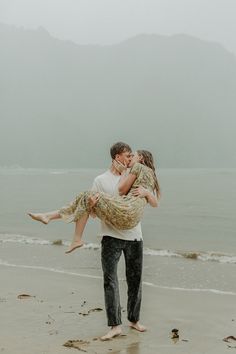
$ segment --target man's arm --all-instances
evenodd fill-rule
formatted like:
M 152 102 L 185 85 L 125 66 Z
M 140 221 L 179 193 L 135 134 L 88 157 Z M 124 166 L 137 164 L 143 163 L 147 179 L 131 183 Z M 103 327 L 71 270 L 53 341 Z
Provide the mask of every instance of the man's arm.
M 122 175 L 120 179 L 119 185 L 118 187 L 119 195 L 126 195 L 129 191 L 135 180 L 137 178 L 135 174 L 130 173 L 127 175 Z
M 96 177 L 93 182 L 92 186 L 91 191 L 97 192 L 101 192 L 101 188 L 98 178 Z
M 158 205 L 157 197 L 147 189 L 141 186 L 139 186 L 132 191 L 132 195 L 146 198 L 147 202 L 153 207 L 157 207 Z
M 95 178 L 92 185 L 91 190 L 92 191 L 96 192 L 100 192 L 101 190 L 101 188 L 99 184 L 98 178 Z M 96 215 L 92 207 L 90 214 L 89 214 L 92 218 L 96 218 Z

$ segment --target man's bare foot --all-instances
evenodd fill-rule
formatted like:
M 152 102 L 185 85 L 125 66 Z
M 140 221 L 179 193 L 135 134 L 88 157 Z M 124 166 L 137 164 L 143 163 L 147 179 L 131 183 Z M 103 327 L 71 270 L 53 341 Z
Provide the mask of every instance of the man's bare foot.
M 68 254 L 75 250 L 75 249 L 79 248 L 83 246 L 83 242 L 81 241 L 77 242 L 73 242 L 69 248 L 65 253 Z
M 32 213 L 28 213 L 29 216 L 34 220 L 42 222 L 44 224 L 48 224 L 49 220 L 49 219 L 45 214 L 39 213 L 36 214 Z
M 134 329 L 140 332 L 144 332 L 147 331 L 147 328 L 139 323 L 140 322 L 130 322 L 130 325 L 129 326 Z
M 102 341 L 106 341 L 111 339 L 117 336 L 121 335 L 122 331 L 121 326 L 119 325 L 117 326 L 113 326 L 108 333 L 103 336 L 100 338 Z

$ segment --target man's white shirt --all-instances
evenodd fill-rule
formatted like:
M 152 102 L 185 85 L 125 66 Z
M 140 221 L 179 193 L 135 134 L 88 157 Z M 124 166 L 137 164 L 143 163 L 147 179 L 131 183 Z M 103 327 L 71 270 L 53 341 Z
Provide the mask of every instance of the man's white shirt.
M 114 175 L 109 169 L 106 172 L 96 177 L 93 183 L 92 191 L 103 192 L 112 196 L 119 195 L 118 188 L 119 181 L 120 179 L 120 175 Z M 101 222 L 101 231 L 100 236 L 109 236 L 125 240 L 142 240 L 142 236 L 141 223 L 138 223 L 134 228 L 126 230 L 119 230 L 112 226 L 102 221 Z

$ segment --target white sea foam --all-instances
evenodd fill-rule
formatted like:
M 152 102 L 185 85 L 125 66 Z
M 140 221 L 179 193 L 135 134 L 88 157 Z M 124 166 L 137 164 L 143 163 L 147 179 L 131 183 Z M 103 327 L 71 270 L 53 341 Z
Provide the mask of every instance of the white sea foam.
M 40 239 L 23 235 L 13 234 L 0 234 L 0 243 L 17 243 L 24 244 L 37 245 L 50 246 L 54 244 L 54 241 L 44 240 L 46 239 Z M 95 243 L 88 243 L 83 246 L 83 249 L 95 250 L 100 249 L 100 245 Z M 69 241 L 61 240 L 63 246 L 68 246 L 72 243 Z
M 23 235 L 13 234 L 0 234 L 0 243 L 19 243 L 23 244 L 40 245 L 51 245 L 52 243 L 51 241 L 42 239 L 39 239 Z
M 147 248 L 143 250 L 145 255 L 167 257 L 182 258 L 194 260 L 198 260 L 206 262 L 208 261 L 212 262 L 225 263 L 232 264 L 236 264 L 236 256 L 231 254 L 226 254 L 214 252 L 184 251 L 159 250 L 155 250 Z
M 79 170 L 73 169 L 55 169 L 35 168 L 26 168 L 19 166 L 12 166 L 10 167 L 0 167 L 0 175 L 28 175 L 32 176 L 37 175 L 51 175 L 51 174 L 55 175 L 59 175 L 77 172 L 82 172 L 78 169 Z
M 175 252 L 168 250 L 156 250 L 148 248 L 146 248 L 144 249 L 144 253 L 145 255 L 154 256 L 171 257 L 182 257 L 181 255 Z
M 184 288 L 178 287 L 160 286 L 153 283 L 147 282 L 143 282 L 143 286 L 144 285 L 151 287 L 163 289 L 180 291 L 191 292 L 198 292 L 211 293 L 219 295 L 227 295 L 236 296 L 236 293 L 234 292 L 226 291 L 215 289 L 211 289 L 193 288 Z
M 100 172 L 104 170 L 102 169 L 86 168 L 70 168 L 64 169 L 60 168 L 56 169 L 48 168 L 28 168 L 17 165 L 14 165 L 10 166 L 0 166 L 0 175 L 52 175 L 50 174 L 55 175 L 74 174 L 87 173 L 96 170 L 96 172 Z
M 221 263 L 225 263 L 236 264 L 236 256 L 232 255 L 228 255 L 220 253 L 216 253 L 212 252 L 213 253 L 205 253 L 199 254 L 199 255 L 198 259 L 202 261 L 212 261 Z
M 69 172 L 70 171 L 62 170 L 60 171 L 49 171 L 50 174 L 57 175 L 68 174 Z
M 100 276 L 67 271 L 62 269 L 53 268 L 49 267 L 39 266 L 16 264 L 9 263 L 0 259 L 0 266 L 7 267 L 21 268 L 25 269 L 38 270 L 68 275 L 86 278 L 97 279 L 101 280 L 103 278 Z M 210 289 L 190 288 L 172 287 L 157 285 L 153 283 L 143 281 L 143 285 L 144 285 L 149 287 L 162 289 L 179 291 L 186 292 L 199 292 L 210 293 L 218 295 L 225 295 L 236 296 L 236 293 L 228 291 L 226 291 L 215 289 Z M 126 281 L 123 279 L 118 279 L 121 281 Z
M 87 243 L 89 244 L 84 244 L 83 249 L 96 250 L 100 249 L 102 247 L 98 244 L 94 243 Z
M 166 257 L 187 259 L 200 261 L 205 262 L 215 262 L 225 264 L 236 264 L 236 256 L 231 254 L 227 254 L 216 252 L 209 252 L 187 251 L 176 251 L 161 249 L 156 249 L 144 248 L 144 255 L 149 256 Z M 53 241 L 46 240 L 44 239 L 40 239 L 24 235 L 12 234 L 0 234 L 0 243 L 15 243 L 35 245 L 40 245 L 49 246 L 53 245 Z M 88 243 L 83 246 L 83 250 L 98 250 L 101 248 L 100 244 L 94 243 Z M 61 240 L 63 246 L 70 246 L 70 241 Z
M 101 276 L 92 275 L 73 272 L 62 270 L 64 269 L 59 269 L 41 266 L 25 265 L 21 265 L 9 263 L 0 259 L 0 266 L 11 267 L 28 269 L 39 270 L 41 270 L 56 273 L 64 274 L 81 277 L 96 279 L 101 279 Z

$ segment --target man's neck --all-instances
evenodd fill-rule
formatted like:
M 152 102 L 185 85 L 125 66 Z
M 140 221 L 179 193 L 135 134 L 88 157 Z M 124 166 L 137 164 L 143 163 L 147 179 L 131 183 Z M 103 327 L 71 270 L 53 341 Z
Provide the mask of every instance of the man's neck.
M 112 164 L 110 168 L 111 169 L 109 169 L 112 174 L 119 176 L 122 174 L 118 171 L 117 170 Z

